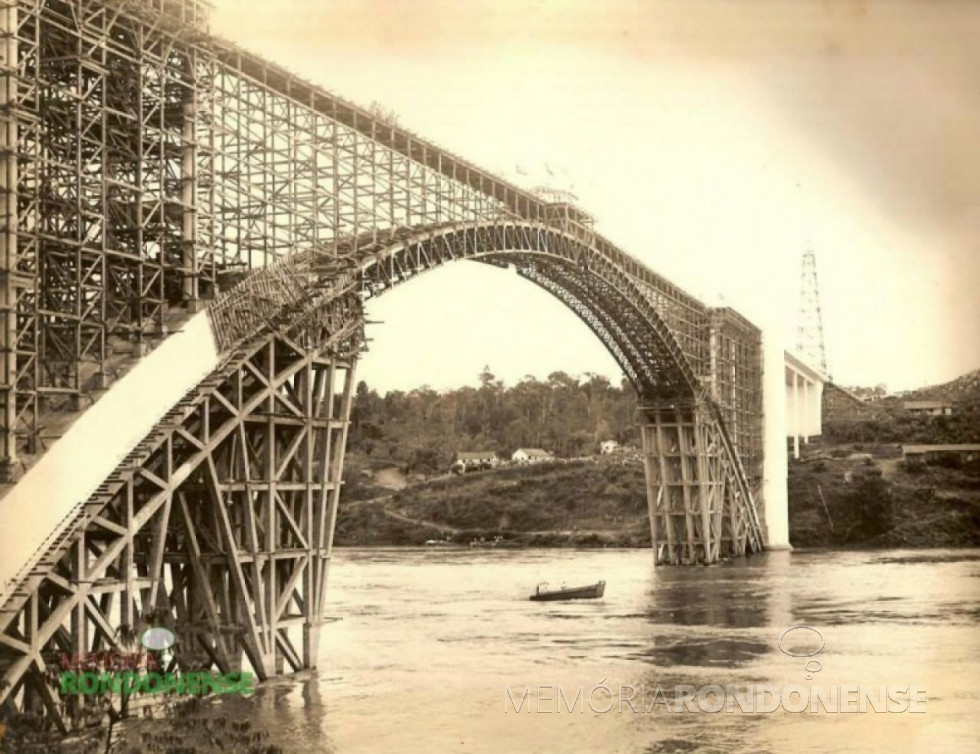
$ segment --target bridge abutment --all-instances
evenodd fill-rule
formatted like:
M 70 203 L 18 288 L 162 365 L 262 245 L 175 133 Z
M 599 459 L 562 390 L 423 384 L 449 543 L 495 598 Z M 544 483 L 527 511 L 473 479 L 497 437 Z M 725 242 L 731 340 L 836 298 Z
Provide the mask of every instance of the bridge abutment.
M 786 390 L 784 382 L 785 356 L 781 338 L 774 336 L 782 325 L 776 321 L 769 327 L 763 342 L 764 368 L 763 381 L 764 452 L 764 465 L 763 498 L 765 502 L 766 540 L 767 549 L 790 549 L 788 511 L 788 460 L 786 444 Z

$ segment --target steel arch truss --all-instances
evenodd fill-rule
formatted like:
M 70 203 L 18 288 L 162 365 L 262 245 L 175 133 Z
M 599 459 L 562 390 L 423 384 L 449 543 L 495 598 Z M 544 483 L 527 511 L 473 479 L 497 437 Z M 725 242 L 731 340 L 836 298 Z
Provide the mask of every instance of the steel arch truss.
M 651 525 L 658 563 L 710 562 L 762 548 L 761 532 L 737 446 L 728 438 L 722 413 L 694 371 L 642 282 L 588 240 L 550 225 L 505 221 L 398 229 L 394 243 L 376 243 L 363 237 L 328 250 L 299 253 L 255 272 L 209 307 L 214 336 L 225 354 L 221 366 L 169 412 L 94 494 L 42 546 L 41 558 L 20 576 L 0 609 L 0 701 L 13 709 L 45 712 L 63 724 L 86 700 L 56 696 L 43 672 L 65 653 L 71 656 L 113 648 L 117 626 L 169 625 L 181 636 L 180 665 L 236 670 L 246 657 L 260 678 L 315 665 L 352 395 L 354 364 L 363 326 L 363 301 L 425 271 L 462 258 L 517 267 L 520 274 L 553 293 L 581 317 L 617 358 L 640 393 Z
M 724 376 L 700 380 L 645 286 L 614 260 L 579 236 L 551 226 L 503 221 L 479 225 L 451 225 L 416 231 L 404 230 L 396 245 L 364 249 L 368 258 L 357 260 L 362 295 L 375 296 L 424 271 L 453 260 L 470 258 L 499 266 L 514 265 L 520 275 L 536 283 L 567 305 L 601 340 L 636 387 L 642 407 L 638 415 L 644 446 L 651 532 L 657 562 L 676 564 L 707 563 L 762 550 L 765 540 L 752 493 L 753 481 L 745 471 L 746 463 L 757 464 L 759 449 L 754 442 L 740 448 L 739 438 L 755 439 L 759 435 L 741 427 L 734 438 L 726 426 L 728 416 L 743 420 L 752 406 L 741 406 L 742 394 L 723 404 L 716 399 L 718 385 L 728 385 Z M 757 410 L 755 424 L 762 424 Z
M 444 225 L 422 230 L 404 229 L 395 244 L 380 242 L 372 246 L 360 242 L 358 262 L 363 295 L 376 296 L 424 271 L 458 259 L 474 259 L 500 265 L 515 264 L 520 273 L 559 296 L 593 329 L 634 381 L 640 393 L 675 396 L 689 395 L 700 390 L 700 383 L 687 356 L 682 351 L 669 326 L 639 280 L 632 277 L 621 265 L 577 236 L 551 225 L 503 220 L 498 222 Z

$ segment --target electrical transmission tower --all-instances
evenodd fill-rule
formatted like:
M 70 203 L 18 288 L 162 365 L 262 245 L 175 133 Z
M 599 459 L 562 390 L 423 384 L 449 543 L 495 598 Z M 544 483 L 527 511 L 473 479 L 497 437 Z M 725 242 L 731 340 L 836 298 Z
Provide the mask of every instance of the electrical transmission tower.
M 798 355 L 804 362 L 830 376 L 826 358 L 815 256 L 813 249 L 808 245 L 803 253 L 799 312 L 796 349 Z

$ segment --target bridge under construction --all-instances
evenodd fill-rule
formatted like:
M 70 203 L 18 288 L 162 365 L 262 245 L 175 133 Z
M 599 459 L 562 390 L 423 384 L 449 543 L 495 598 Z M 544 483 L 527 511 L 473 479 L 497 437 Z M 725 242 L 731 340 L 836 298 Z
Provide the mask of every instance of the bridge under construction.
M 177 666 L 236 671 L 246 662 L 260 678 L 316 666 L 358 353 L 363 345 L 364 301 L 431 269 L 462 259 L 511 268 L 564 302 L 606 346 L 637 390 L 653 548 L 658 564 L 707 564 L 765 548 L 761 331 L 730 308 L 709 308 L 600 235 L 585 210 L 510 184 L 400 126 L 384 113 L 358 107 L 208 32 L 208 7 L 197 0 L 9 0 L 0 7 L 0 365 L 3 495 L 0 499 L 0 715 L 25 710 L 49 716 L 64 729 L 90 699 L 60 695 L 46 673 L 60 654 L 103 652 L 119 644 L 119 627 L 168 626 L 181 638 Z

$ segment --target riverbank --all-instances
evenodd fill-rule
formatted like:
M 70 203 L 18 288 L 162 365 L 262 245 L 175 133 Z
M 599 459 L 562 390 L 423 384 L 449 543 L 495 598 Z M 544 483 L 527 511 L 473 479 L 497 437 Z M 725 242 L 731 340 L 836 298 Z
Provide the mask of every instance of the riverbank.
M 357 491 L 366 499 L 343 499 L 334 542 L 341 546 L 417 546 L 433 541 L 468 546 L 473 540 L 525 547 L 649 547 L 650 541 L 642 464 L 600 459 L 509 468 L 441 478 L 393 490 L 364 484 Z M 929 466 L 919 470 L 905 468 L 898 445 L 815 445 L 805 448 L 803 458 L 789 465 L 790 541 L 795 547 L 980 547 L 980 467 Z
M 511 467 L 442 478 L 377 495 L 377 487 L 367 487 L 372 499 L 342 502 L 335 537 L 336 544 L 344 546 L 421 545 L 433 540 L 468 546 L 473 540 L 490 542 L 499 537 L 501 543 L 531 547 L 647 547 L 650 543 L 642 465 L 592 461 L 571 462 Z
M 900 445 L 856 445 L 815 446 L 805 449 L 802 458 L 789 465 L 789 513 L 792 544 L 801 547 L 971 547 L 980 545 L 980 463 L 907 467 L 902 460 Z

